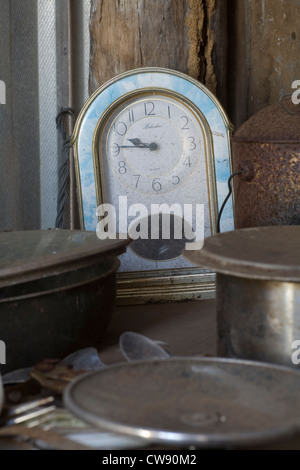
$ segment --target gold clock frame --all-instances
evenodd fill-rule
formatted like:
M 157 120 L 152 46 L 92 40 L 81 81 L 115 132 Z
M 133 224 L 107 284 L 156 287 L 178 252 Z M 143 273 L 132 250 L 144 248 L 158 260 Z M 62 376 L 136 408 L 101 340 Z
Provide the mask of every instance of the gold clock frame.
M 117 304 L 123 305 L 178 301 L 209 299 L 215 298 L 216 288 L 215 284 L 216 278 L 215 273 L 208 270 L 191 267 L 192 268 L 164 269 L 153 271 L 147 271 L 124 273 L 117 273 Z M 175 90 L 158 86 L 146 86 L 124 93 L 109 104 L 101 114 L 93 131 L 92 146 L 92 155 L 95 183 L 95 188 L 97 207 L 105 201 L 105 194 L 104 190 L 105 184 L 101 179 L 102 172 L 98 162 L 101 161 L 98 142 L 102 126 L 114 110 L 122 103 L 134 97 L 154 93 L 163 93 L 183 102 L 192 109 L 204 130 L 203 135 L 205 135 L 207 179 L 209 198 L 212 234 L 216 233 L 218 210 L 218 204 L 217 187 L 214 160 L 214 141 L 211 128 L 206 118 L 199 108 L 189 99 Z M 71 141 L 74 151 L 75 170 L 77 186 L 81 228 L 85 230 L 82 187 L 82 179 L 78 141 L 80 130 L 87 111 L 91 105 L 107 87 L 111 86 L 119 80 L 128 78 L 135 74 L 145 74 L 166 73 L 188 80 L 212 99 L 224 121 L 227 134 L 230 174 L 232 170 L 230 139 L 233 128 L 224 110 L 213 94 L 206 89 L 202 84 L 179 72 L 173 70 L 150 67 L 127 72 L 116 77 L 102 86 L 89 98 L 77 119 Z

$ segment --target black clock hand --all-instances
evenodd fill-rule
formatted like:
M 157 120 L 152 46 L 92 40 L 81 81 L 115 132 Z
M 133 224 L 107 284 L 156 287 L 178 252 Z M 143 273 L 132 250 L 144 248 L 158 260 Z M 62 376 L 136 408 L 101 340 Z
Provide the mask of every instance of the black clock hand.
M 153 143 L 149 144 L 142 144 L 129 146 L 125 145 L 121 145 L 115 144 L 116 145 L 118 149 L 149 149 L 150 151 L 154 151 L 158 149 L 158 145 L 156 143 Z
M 135 146 L 140 146 L 140 145 L 148 147 L 148 144 L 146 144 L 142 143 L 140 139 L 136 138 L 134 139 L 126 139 L 130 142 Z
M 119 149 L 148 149 L 151 147 L 141 146 L 133 146 L 133 145 L 131 146 L 127 145 L 129 146 L 124 145 L 122 146 L 121 144 L 121 146 L 117 144 L 116 144 Z
M 158 149 L 158 145 L 155 143 L 148 144 L 141 142 L 141 140 L 137 138 L 133 139 L 128 139 L 135 147 L 140 148 L 149 148 L 150 151 L 154 151 Z

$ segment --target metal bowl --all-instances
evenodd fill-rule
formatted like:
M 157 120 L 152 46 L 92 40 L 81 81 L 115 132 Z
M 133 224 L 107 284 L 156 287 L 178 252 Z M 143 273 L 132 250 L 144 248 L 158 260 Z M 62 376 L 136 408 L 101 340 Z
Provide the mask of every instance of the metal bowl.
M 97 345 L 108 327 L 115 306 L 116 294 L 116 272 L 119 266 L 118 255 L 125 251 L 128 240 L 101 242 L 93 232 L 47 231 L 45 232 L 15 232 L 0 235 L 0 255 L 5 248 L 0 269 L 0 340 L 4 342 L 6 347 L 6 365 L 1 365 L 1 373 L 25 367 L 29 367 L 46 358 L 59 359 L 80 348 Z

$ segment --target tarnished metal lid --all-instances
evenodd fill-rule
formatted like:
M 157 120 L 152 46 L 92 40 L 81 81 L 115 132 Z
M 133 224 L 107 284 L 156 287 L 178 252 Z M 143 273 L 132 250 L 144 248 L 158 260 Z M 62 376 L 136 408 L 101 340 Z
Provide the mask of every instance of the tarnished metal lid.
M 239 128 L 232 138 L 233 142 L 272 143 L 300 143 L 300 109 L 291 102 L 285 103 L 285 107 L 292 112 L 297 114 L 291 114 L 288 112 L 279 104 L 269 106 L 263 109 L 254 115 Z
M 64 393 L 64 404 L 74 414 L 87 423 L 121 434 L 136 437 L 141 437 L 151 441 L 185 446 L 194 445 L 200 448 L 225 448 L 239 446 L 251 446 L 293 437 L 299 432 L 300 420 L 300 374 L 290 368 L 280 367 L 268 364 L 245 361 L 208 358 L 174 358 L 170 359 L 128 363 L 111 366 L 73 380 Z
M 211 269 L 219 273 L 238 277 L 261 280 L 281 281 L 292 282 L 300 282 L 300 226 L 274 226 L 245 229 L 224 233 L 208 238 L 205 242 L 204 248 L 199 251 L 184 251 L 183 255 L 190 262 L 195 265 Z
M 62 230 L 49 230 L 45 231 L 26 231 L 6 232 L 0 233 L 0 287 L 36 279 L 50 274 L 64 272 L 68 271 L 75 268 L 87 266 L 90 264 L 98 263 L 102 260 L 119 255 L 124 252 L 130 240 L 107 240 L 103 241 L 99 240 L 95 232 Z

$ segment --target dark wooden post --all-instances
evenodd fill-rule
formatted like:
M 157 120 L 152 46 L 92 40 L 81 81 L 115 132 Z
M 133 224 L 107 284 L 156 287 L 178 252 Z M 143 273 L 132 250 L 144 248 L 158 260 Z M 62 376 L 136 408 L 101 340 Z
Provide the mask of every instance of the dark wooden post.
M 300 64 L 299 60 L 300 44 L 299 24 L 300 6 L 298 1 L 286 0 L 228 0 L 229 40 L 230 50 L 228 66 L 228 101 L 229 115 L 237 127 L 258 111 L 271 104 L 279 103 L 281 94 L 291 93 L 292 81 L 300 79 Z
M 173 69 L 183 72 L 201 81 L 213 92 L 219 94 L 221 100 L 225 103 L 226 89 L 227 31 L 226 8 L 227 0 L 94 0 L 91 22 L 92 54 L 91 58 L 90 93 L 104 82 L 122 72 L 144 66 L 155 66 Z

